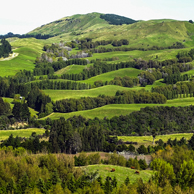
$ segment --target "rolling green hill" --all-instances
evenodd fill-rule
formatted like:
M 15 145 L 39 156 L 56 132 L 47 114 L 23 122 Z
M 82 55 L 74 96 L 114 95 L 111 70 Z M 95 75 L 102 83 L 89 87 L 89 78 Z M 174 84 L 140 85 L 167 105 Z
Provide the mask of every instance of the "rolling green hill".
M 68 41 L 76 39 L 87 38 L 92 38 L 93 41 L 100 40 L 117 40 L 125 38 L 125 39 L 129 40 L 129 47 L 148 48 L 155 45 L 164 47 L 168 46 L 172 46 L 174 43 L 179 42 L 183 43 L 187 47 L 194 46 L 194 35 L 193 33 L 194 29 L 194 25 L 186 21 L 179 21 L 167 19 L 159 20 L 141 21 L 131 24 L 115 25 L 111 25 L 105 20 L 100 18 L 101 13 L 88 13 L 90 14 L 82 15 L 78 14 L 73 16 L 67 17 L 61 19 L 42 26 L 33 30 L 28 34 L 41 34 L 58 35 L 48 40 L 51 42 L 58 42 L 62 40 Z
M 72 35 L 76 34 L 80 34 L 85 33 L 90 31 L 95 30 L 100 28 L 109 26 L 109 23 L 103 19 L 100 18 L 101 13 L 92 13 L 84 15 L 79 14 L 68 17 L 66 17 L 42 26 L 28 33 L 29 34 L 42 34 L 57 35 L 67 33 L 72 33 Z
M 92 119 L 96 117 L 102 119 L 105 117 L 111 118 L 115 116 L 126 115 L 132 113 L 130 112 L 138 111 L 142 108 L 148 107 L 161 106 L 172 106 L 176 107 L 180 106 L 184 107 L 185 106 L 194 105 L 194 98 L 178 98 L 180 99 L 168 100 L 166 104 L 112 104 L 97 108 L 90 110 L 79 111 L 67 113 L 59 113 L 55 112 L 48 116 L 46 118 L 48 117 L 52 119 L 58 119 L 61 117 L 65 117 L 66 119 L 74 116 L 74 115 L 78 116 L 80 115 L 86 118 L 88 118 Z M 43 117 L 41 120 L 44 119 Z

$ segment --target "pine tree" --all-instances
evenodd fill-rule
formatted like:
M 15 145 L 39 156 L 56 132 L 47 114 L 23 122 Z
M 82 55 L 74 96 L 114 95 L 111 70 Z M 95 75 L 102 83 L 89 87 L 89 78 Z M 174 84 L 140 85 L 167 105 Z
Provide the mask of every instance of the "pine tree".
M 130 181 L 128 176 L 127 176 L 124 182 L 127 187 L 128 185 L 129 183 L 130 185 Z

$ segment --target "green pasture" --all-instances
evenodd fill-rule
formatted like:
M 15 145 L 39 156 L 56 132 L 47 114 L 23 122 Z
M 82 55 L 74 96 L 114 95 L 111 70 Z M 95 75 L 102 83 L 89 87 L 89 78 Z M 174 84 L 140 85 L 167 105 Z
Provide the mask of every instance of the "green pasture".
M 29 128 L 27 129 L 10 130 L 0 130 L 0 141 L 3 140 L 8 139 L 8 138 L 11 134 L 15 137 L 17 136 L 21 137 L 25 137 L 27 138 L 31 136 L 32 132 L 36 132 L 37 135 L 42 135 L 45 131 L 45 129 L 37 128 Z
M 26 38 L 24 39 L 15 39 L 12 41 L 10 41 L 14 53 L 18 53 L 19 55 L 16 57 L 10 60 L 4 61 L 0 61 L 0 76 L 5 76 L 14 75 L 20 70 L 24 70 L 22 69 L 29 70 L 33 70 L 35 65 L 34 63 L 37 56 L 40 56 L 43 51 L 42 50 L 42 49 L 44 45 L 44 41 L 42 40 L 38 40 L 34 38 Z
M 146 170 L 138 171 L 141 173 L 139 174 L 134 173 L 137 171 L 135 169 L 131 169 L 126 167 L 117 166 L 113 165 L 105 165 L 99 164 L 97 165 L 91 165 L 84 167 L 82 167 L 80 168 L 87 172 L 93 172 L 97 171 L 98 172 L 98 176 L 100 176 L 102 177 L 102 181 L 105 182 L 106 177 L 109 176 L 113 179 L 115 175 L 115 178 L 116 176 L 118 186 L 121 186 L 119 185 L 124 184 L 124 182 L 128 175 L 131 184 L 137 181 L 137 179 L 142 178 L 143 180 L 143 182 L 147 182 L 151 177 L 154 173 L 152 170 Z M 116 170 L 113 172 L 110 171 L 114 168 Z
M 121 91 L 139 90 L 144 89 L 148 91 L 150 91 L 152 87 L 164 85 L 166 84 L 162 83 L 162 78 L 161 80 L 157 80 L 153 85 L 148 85 L 145 87 L 139 87 L 137 86 L 132 88 L 124 87 L 116 85 L 107 85 L 100 87 L 95 88 L 87 90 L 43 90 L 45 94 L 49 95 L 53 101 L 70 98 L 73 98 L 78 99 L 82 97 L 96 97 L 100 95 L 103 95 L 114 96 L 118 90 Z M 59 78 L 58 80 L 60 80 Z
M 77 99 L 83 97 L 96 97 L 100 95 L 103 95 L 114 96 L 118 90 L 121 91 L 135 90 L 139 90 L 143 88 L 139 87 L 135 87 L 131 88 L 123 87 L 115 85 L 107 85 L 105 86 L 99 87 L 87 90 L 43 90 L 45 94 L 49 95 L 53 101 L 70 98 L 75 98 Z
M 124 141 L 125 143 L 126 141 L 133 142 L 137 142 L 139 144 L 152 144 L 153 142 L 153 137 L 151 136 L 118 136 L 118 139 L 120 139 Z M 180 133 L 176 134 L 162 135 L 157 135 L 154 141 L 156 142 L 157 141 L 162 138 L 163 142 L 167 142 L 168 140 L 169 139 L 174 140 L 176 138 L 178 140 L 179 140 L 183 137 L 187 139 L 188 141 L 193 135 L 193 133 Z
M 90 119 L 88 118 L 92 119 L 96 117 L 102 119 L 105 117 L 111 118 L 115 116 L 126 115 L 132 113 L 130 112 L 138 111 L 142 108 L 148 107 L 161 106 L 170 106 L 168 107 L 175 106 L 173 107 L 183 106 L 181 107 L 187 106 L 194 105 L 194 97 L 190 98 L 181 98 L 172 100 L 168 100 L 166 104 L 114 104 L 108 105 L 101 107 L 89 110 L 79 111 L 68 113 L 59 113 L 55 112 L 48 116 L 41 119 L 42 120 L 49 117 L 49 118 L 54 119 L 58 119 L 61 117 L 65 117 L 66 119 L 74 116 L 74 115 L 78 116 L 80 115 L 84 117 Z
M 55 72 L 56 75 L 61 75 L 66 73 L 69 74 L 77 74 L 81 73 L 84 69 L 93 65 L 92 62 L 91 64 L 85 65 L 71 65 L 61 69 Z
M 118 76 L 119 77 L 129 76 L 130 77 L 137 77 L 141 72 L 142 71 L 134 68 L 123 68 L 125 69 L 120 69 L 118 70 L 105 73 L 98 75 L 94 77 L 92 77 L 86 80 L 80 81 L 78 82 L 82 82 L 92 84 L 96 81 L 99 81 L 100 80 L 104 82 L 106 81 L 110 81 L 114 79 L 114 78 Z

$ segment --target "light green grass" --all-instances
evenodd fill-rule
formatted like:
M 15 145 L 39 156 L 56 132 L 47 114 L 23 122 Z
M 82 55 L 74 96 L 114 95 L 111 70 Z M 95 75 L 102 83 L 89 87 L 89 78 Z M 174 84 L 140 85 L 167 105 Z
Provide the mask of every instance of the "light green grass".
M 16 57 L 10 60 L 6 61 L 0 61 L 0 68 L 1 76 L 15 75 L 19 70 L 24 70 L 22 69 L 29 70 L 33 70 L 33 69 L 35 65 L 34 63 L 37 56 L 40 56 L 43 51 L 42 50 L 44 43 L 44 41 L 43 40 L 39 40 L 32 38 L 27 38 L 25 39 L 16 39 L 13 41 L 11 41 L 11 44 L 13 48 L 17 48 L 13 51 L 16 53 L 18 53 L 20 54 Z
M 139 144 L 152 144 L 153 142 L 153 137 L 151 136 L 118 136 L 118 139 L 120 139 L 124 141 L 125 143 L 126 141 L 133 142 L 137 142 Z M 162 141 L 167 143 L 168 139 L 174 140 L 176 137 L 178 141 L 179 140 L 183 137 L 187 139 L 188 141 L 193 135 L 193 133 L 180 133 L 178 134 L 162 135 L 157 135 L 155 139 L 155 142 L 159 140 L 160 139 L 164 140 Z
M 94 64 L 89 64 L 87 65 L 71 65 L 61 69 L 55 72 L 56 75 L 61 75 L 66 73 L 69 74 L 77 74 L 81 73 L 84 69 L 93 65 Z
M 49 95 L 53 101 L 70 98 L 73 98 L 78 99 L 82 97 L 96 97 L 100 95 L 103 95 L 114 96 L 118 90 L 121 91 L 139 90 L 144 89 L 148 91 L 150 91 L 152 87 L 163 85 L 166 85 L 160 81 L 162 81 L 162 78 L 161 80 L 157 80 L 153 85 L 148 85 L 145 87 L 138 87 L 138 86 L 131 88 L 118 86 L 116 85 L 107 85 L 100 87 L 95 88 L 87 90 L 43 90 L 45 94 Z
M 135 87 L 131 88 L 123 87 L 115 85 L 108 85 L 104 86 L 87 90 L 43 90 L 45 94 L 49 95 L 53 101 L 70 98 L 74 98 L 77 99 L 83 97 L 96 97 L 100 95 L 105 95 L 114 96 L 118 90 L 121 91 L 135 90 L 142 89 L 141 87 Z
M 3 140 L 8 139 L 8 138 L 12 133 L 14 137 L 18 136 L 21 137 L 25 137 L 27 138 L 31 136 L 32 132 L 36 132 L 37 135 L 42 135 L 45 131 L 45 129 L 37 128 L 30 128 L 26 129 L 12 130 L 0 130 L 0 140 Z
M 137 77 L 141 72 L 142 71 L 134 68 L 123 68 L 125 69 L 121 69 L 114 71 L 113 71 L 106 73 L 101 74 L 91 78 L 87 80 L 79 81 L 82 82 L 92 84 L 96 81 L 99 81 L 100 80 L 104 82 L 106 81 L 110 81 L 114 79 L 114 78 L 118 76 L 119 77 L 129 76 L 130 77 Z
M 58 119 L 61 117 L 65 117 L 66 119 L 75 115 L 78 116 L 80 115 L 84 117 L 90 119 L 88 118 L 92 119 L 96 117 L 102 119 L 105 117 L 111 118 L 115 116 L 126 115 L 132 113 L 130 112 L 138 111 L 142 108 L 148 107 L 161 106 L 167 106 L 171 107 L 172 106 L 176 107 L 180 106 L 184 107 L 185 106 L 194 105 L 194 98 L 178 98 L 180 99 L 168 100 L 166 104 L 114 104 L 108 105 L 90 110 L 79 111 L 75 112 L 67 113 L 53 113 L 50 115 L 41 119 L 42 120 L 48 117 L 52 119 Z
M 102 177 L 102 181 L 105 182 L 106 177 L 109 176 L 112 178 L 113 181 L 114 176 L 116 177 L 118 186 L 119 186 L 122 184 L 124 184 L 124 182 L 128 175 L 131 184 L 137 181 L 137 179 L 142 178 L 143 180 L 143 182 L 147 182 L 151 177 L 154 173 L 153 171 L 149 170 L 144 170 L 140 171 L 139 170 L 140 174 L 136 174 L 135 172 L 136 170 L 125 167 L 118 166 L 112 165 L 105 165 L 99 164 L 101 165 L 90 165 L 85 167 L 81 167 L 81 169 L 83 169 L 87 172 L 93 172 L 97 171 L 98 172 L 98 176 L 100 176 Z M 115 171 L 116 172 L 111 172 L 111 171 L 114 167 Z

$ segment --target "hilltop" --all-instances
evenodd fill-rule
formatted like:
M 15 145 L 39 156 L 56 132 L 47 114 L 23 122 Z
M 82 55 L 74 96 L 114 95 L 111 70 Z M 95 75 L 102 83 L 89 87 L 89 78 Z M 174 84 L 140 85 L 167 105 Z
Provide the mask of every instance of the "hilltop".
M 69 41 L 77 39 L 90 38 L 94 41 L 105 40 L 116 40 L 124 38 L 130 41 L 130 47 L 148 48 L 152 46 L 163 46 L 161 47 L 171 46 L 177 42 L 182 42 L 187 48 L 194 44 L 194 25 L 186 21 L 180 21 L 169 19 L 154 20 L 144 21 L 136 21 L 131 19 L 116 15 L 112 14 L 91 13 L 83 15 L 79 14 L 63 18 L 41 26 L 35 29 L 28 33 L 28 35 L 35 35 L 39 34 L 44 35 L 55 36 L 46 40 L 51 43 L 56 42 L 64 41 Z
M 136 22 L 137 21 L 121 16 L 120 16 L 113 14 L 90 13 L 89 14 L 82 15 L 84 14 L 79 14 L 67 17 L 62 18 L 60 19 L 41 26 L 28 33 L 29 34 L 40 34 L 55 35 L 53 36 L 60 35 L 66 33 L 72 33 L 72 35 L 77 35 L 97 30 L 101 28 L 108 27 L 110 26 L 110 24 L 114 25 L 127 24 L 131 24 Z

